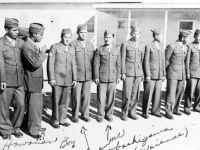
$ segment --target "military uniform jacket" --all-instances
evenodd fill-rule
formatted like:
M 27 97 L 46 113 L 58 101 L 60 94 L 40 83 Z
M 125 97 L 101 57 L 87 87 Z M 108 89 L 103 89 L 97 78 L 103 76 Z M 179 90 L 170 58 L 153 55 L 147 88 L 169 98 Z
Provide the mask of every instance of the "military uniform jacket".
M 184 49 L 182 49 L 180 45 L 176 42 L 175 44 L 168 45 L 166 48 L 165 54 L 166 58 L 166 65 L 167 79 L 181 80 L 185 80 L 185 60 L 188 48 L 188 46 L 184 46 Z
M 121 75 L 126 74 L 126 76 L 135 76 L 133 77 L 143 76 L 143 69 L 142 65 L 144 56 L 144 45 L 140 43 L 139 42 L 136 49 L 134 45 L 134 44 L 135 43 L 129 40 L 123 43 L 122 42 L 121 49 L 121 62 L 122 60 L 121 69 Z
M 145 47 L 144 64 L 144 73 L 145 77 L 151 77 L 151 79 L 162 79 L 166 76 L 165 67 L 165 55 L 164 51 L 160 46 L 160 49 L 157 48 L 154 41 L 152 42 L 146 46 Z
M 114 47 L 113 46 L 110 53 L 109 50 L 109 49 L 104 45 L 100 47 L 95 51 L 94 60 L 94 75 L 95 79 L 99 79 L 101 83 L 102 82 L 116 82 L 116 80 L 120 78 L 121 62 L 120 51 L 118 48 Z
M 39 50 L 36 45 L 34 45 L 32 41 L 28 38 L 26 42 L 24 44 L 22 48 L 22 62 L 24 67 L 25 73 L 25 91 L 32 92 L 41 92 L 43 87 L 43 68 L 42 64 L 46 58 L 47 57 L 45 53 L 40 53 Z
M 186 58 L 186 72 L 188 75 L 189 73 L 192 78 L 200 78 L 200 49 L 197 43 L 194 42 L 188 45 L 189 49 L 188 47 L 188 52 Z
M 76 63 L 77 69 L 77 81 L 88 81 L 93 79 L 93 71 L 92 66 L 93 60 L 94 48 L 92 43 L 88 41 L 85 42 L 85 47 L 84 49 L 83 45 L 80 40 L 76 39 L 78 40 L 72 42 L 71 45 L 75 50 Z
M 5 82 L 7 83 L 7 87 L 15 87 L 22 86 L 24 82 L 24 71 L 22 66 L 21 57 L 21 49 L 24 42 L 24 41 L 18 38 L 16 38 L 15 44 L 14 48 L 13 46 L 8 40 L 5 35 L 4 37 L 0 38 L 0 82 Z
M 72 81 L 76 81 L 77 79 L 77 71 L 75 59 L 75 49 L 70 46 L 68 46 L 68 51 L 66 51 L 66 47 L 61 42 L 51 46 L 49 55 L 48 60 L 47 69 L 48 67 L 47 74 L 48 72 L 49 81 L 54 80 L 56 80 L 56 85 L 61 86 L 70 86 L 72 85 Z

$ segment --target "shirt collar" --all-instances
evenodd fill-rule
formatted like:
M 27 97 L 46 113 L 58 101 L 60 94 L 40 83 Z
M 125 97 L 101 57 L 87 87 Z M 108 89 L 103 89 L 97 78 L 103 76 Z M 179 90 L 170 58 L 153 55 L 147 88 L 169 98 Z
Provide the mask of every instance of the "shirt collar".
M 37 46 L 37 43 L 36 43 L 28 37 L 28 39 L 33 45 Z
M 7 34 L 6 36 L 7 40 L 12 43 L 14 39 L 15 42 L 15 39 L 10 38 Z

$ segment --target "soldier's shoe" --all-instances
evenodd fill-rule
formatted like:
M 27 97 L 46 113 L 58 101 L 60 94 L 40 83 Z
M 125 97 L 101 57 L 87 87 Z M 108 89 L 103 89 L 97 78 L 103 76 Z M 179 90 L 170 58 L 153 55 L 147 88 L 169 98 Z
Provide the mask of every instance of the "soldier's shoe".
M 121 120 L 126 121 L 127 121 L 127 116 L 126 115 L 122 115 Z
M 193 111 L 198 112 L 200 113 L 200 110 L 198 109 L 193 109 Z
M 61 123 L 59 124 L 65 127 L 69 127 L 70 125 L 70 124 L 66 122 L 65 123 Z
M 181 113 L 179 111 L 175 111 L 175 112 L 172 113 L 179 116 L 181 116 Z
M 184 113 L 187 115 L 191 115 L 191 111 L 188 111 L 184 110 Z
M 162 118 L 162 115 L 160 114 L 156 114 L 152 113 L 152 115 L 157 117 Z
M 142 118 L 149 119 L 149 115 L 143 114 L 142 116 L 144 117 Z
M 101 118 L 97 118 L 97 122 L 102 123 L 103 121 L 103 119 Z
M 11 140 L 11 134 L 6 134 L 1 137 L 5 140 Z
M 17 138 L 22 138 L 23 136 L 24 135 L 20 132 L 16 132 L 18 133 L 13 133 L 13 135 Z
M 174 117 L 172 115 L 167 114 L 165 115 L 166 117 L 167 118 L 171 120 L 174 120 Z
M 53 123 L 52 126 L 53 128 L 58 129 L 60 128 L 59 124 Z
M 82 117 L 80 118 L 86 122 L 90 122 L 92 120 L 89 118 Z
M 80 119 L 76 118 L 73 117 L 71 121 L 75 123 L 78 123 L 80 121 L 78 120 Z
M 38 135 L 34 135 L 30 134 L 31 137 L 37 139 L 41 138 L 41 135 L 37 134 Z
M 39 131 L 42 131 L 40 132 L 45 131 L 46 131 L 46 128 L 40 128 Z
M 105 117 L 106 120 L 110 122 L 114 121 L 113 120 L 113 118 L 111 117 Z
M 136 116 L 134 116 L 130 114 L 128 115 L 129 117 L 130 118 L 134 120 L 138 120 L 138 117 Z

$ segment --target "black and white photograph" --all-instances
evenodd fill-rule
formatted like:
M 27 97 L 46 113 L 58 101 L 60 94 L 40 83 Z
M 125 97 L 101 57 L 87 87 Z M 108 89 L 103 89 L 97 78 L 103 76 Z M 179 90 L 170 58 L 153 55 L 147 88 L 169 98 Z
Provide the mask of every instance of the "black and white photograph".
M 113 150 L 200 150 L 200 56 L 200 1 L 196 0 L 0 0 L 0 150 Z

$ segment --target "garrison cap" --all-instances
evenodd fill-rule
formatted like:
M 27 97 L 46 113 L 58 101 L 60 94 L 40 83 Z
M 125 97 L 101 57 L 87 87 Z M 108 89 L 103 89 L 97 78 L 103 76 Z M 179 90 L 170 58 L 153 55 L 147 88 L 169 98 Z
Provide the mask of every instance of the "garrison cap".
M 200 29 L 196 29 L 195 34 L 200 34 Z
M 7 27 L 14 28 L 18 28 L 19 26 L 19 21 L 17 19 L 13 18 L 5 18 L 5 26 Z
M 62 29 L 61 35 L 62 34 L 72 34 L 72 30 L 68 28 L 66 29 Z
M 45 29 L 45 28 L 42 24 L 38 23 L 31 23 L 29 27 L 29 31 L 35 33 L 43 33 Z
M 187 30 L 180 30 L 180 34 L 182 37 L 186 37 L 191 36 L 191 31 Z
M 138 27 L 133 27 L 131 31 L 131 33 L 136 32 L 137 32 L 141 33 L 141 29 Z
M 109 35 L 113 35 L 114 37 L 114 32 L 113 32 L 109 30 L 105 30 L 104 35 L 105 36 Z
M 24 27 L 20 27 L 19 30 L 19 35 L 23 36 L 27 36 L 28 38 L 29 34 L 29 29 Z
M 83 24 L 79 24 L 77 27 L 77 32 L 79 32 L 81 30 L 87 30 L 87 28 L 88 30 L 87 25 Z
M 152 30 L 151 30 L 153 34 L 157 35 L 164 34 L 163 30 L 159 28 L 156 29 Z

